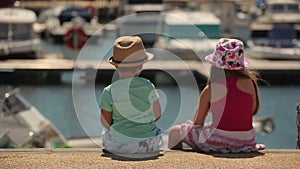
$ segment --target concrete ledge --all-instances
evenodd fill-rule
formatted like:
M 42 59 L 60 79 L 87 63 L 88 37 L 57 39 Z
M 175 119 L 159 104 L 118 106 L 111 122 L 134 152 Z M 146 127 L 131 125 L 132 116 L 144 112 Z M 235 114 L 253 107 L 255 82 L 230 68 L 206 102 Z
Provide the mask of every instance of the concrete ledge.
M 115 159 L 115 158 L 103 155 L 101 148 L 68 148 L 64 149 L 0 149 L 0 160 L 1 168 L 290 168 L 299 168 L 300 164 L 300 149 L 269 149 L 257 152 L 247 153 L 241 153 L 219 154 L 221 153 L 206 154 L 194 152 L 190 150 L 180 151 L 173 151 L 171 150 L 165 151 L 155 158 L 144 160 L 129 160 Z

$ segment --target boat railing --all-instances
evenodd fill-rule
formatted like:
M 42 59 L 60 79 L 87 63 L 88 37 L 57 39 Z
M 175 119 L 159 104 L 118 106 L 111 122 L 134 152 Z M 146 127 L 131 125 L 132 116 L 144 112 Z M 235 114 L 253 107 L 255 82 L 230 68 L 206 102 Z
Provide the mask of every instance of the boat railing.
M 257 46 L 276 47 L 274 48 L 286 48 L 295 47 L 297 43 L 298 43 L 296 39 L 255 39 L 257 40 L 253 40 L 254 44 Z

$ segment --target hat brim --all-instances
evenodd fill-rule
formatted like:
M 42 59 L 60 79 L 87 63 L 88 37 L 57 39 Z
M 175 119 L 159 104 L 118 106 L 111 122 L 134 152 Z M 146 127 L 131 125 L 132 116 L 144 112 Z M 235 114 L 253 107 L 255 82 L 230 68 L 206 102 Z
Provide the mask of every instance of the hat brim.
M 210 55 L 205 56 L 205 60 L 211 63 L 213 63 L 213 54 L 208 54 Z
M 120 63 L 118 61 L 118 63 L 114 61 L 113 56 L 112 56 L 108 59 L 109 63 L 117 67 L 129 67 L 138 66 L 147 62 L 153 59 L 154 57 L 154 55 L 152 53 L 146 52 L 146 58 L 140 61 L 130 62 L 128 62 L 124 61 Z

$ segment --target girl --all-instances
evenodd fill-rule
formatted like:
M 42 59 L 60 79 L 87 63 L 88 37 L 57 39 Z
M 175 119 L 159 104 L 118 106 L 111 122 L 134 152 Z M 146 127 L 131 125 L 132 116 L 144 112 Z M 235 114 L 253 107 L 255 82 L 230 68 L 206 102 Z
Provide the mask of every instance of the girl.
M 182 141 L 194 149 L 207 152 L 211 151 L 224 153 L 231 152 L 248 152 L 260 149 L 265 149 L 264 145 L 256 143 L 255 132 L 252 125 L 253 115 L 257 114 L 260 104 L 257 81 L 258 74 L 254 71 L 247 70 L 248 63 L 244 56 L 244 46 L 242 41 L 235 39 L 231 39 L 221 38 L 218 42 L 215 51 L 204 58 L 212 64 L 210 74 L 210 78 L 206 86 L 201 93 L 198 107 L 196 109 L 193 121 L 189 120 L 182 124 L 174 126 L 169 133 L 169 140 L 168 147 L 172 149 L 182 149 Z M 205 124 L 205 119 L 209 111 L 212 113 L 212 122 Z

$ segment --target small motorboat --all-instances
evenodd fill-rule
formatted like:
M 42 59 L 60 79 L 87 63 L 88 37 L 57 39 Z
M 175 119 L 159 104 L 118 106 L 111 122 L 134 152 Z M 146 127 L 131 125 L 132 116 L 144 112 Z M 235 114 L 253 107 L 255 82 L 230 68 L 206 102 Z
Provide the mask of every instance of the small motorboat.
M 81 49 L 86 42 L 90 36 L 97 37 L 102 35 L 102 31 L 100 29 L 103 25 L 98 22 L 98 18 L 94 11 L 95 9 L 92 10 L 80 7 L 57 6 L 57 7 L 52 8 L 42 12 L 39 16 L 39 21 L 41 25 L 42 22 L 44 26 L 43 37 L 55 43 L 64 43 L 72 49 Z
M 0 148 L 68 148 L 75 147 L 79 148 L 94 147 L 100 147 L 94 140 L 100 139 L 101 138 L 91 138 L 87 137 L 81 138 L 73 138 L 67 139 L 54 124 L 39 111 L 36 107 L 31 104 L 20 94 L 19 89 L 13 89 L 5 93 L 0 105 L 2 112 L 0 112 Z
M 1 26 L 0 33 L 0 59 L 7 59 L 12 57 L 15 58 L 36 58 L 41 56 L 40 52 L 42 48 L 40 39 L 37 35 L 34 30 L 33 25 L 36 22 L 37 18 L 36 14 L 31 10 L 12 7 L 10 8 L 0 8 L 0 28 Z
M 36 107 L 27 102 L 20 94 L 18 89 L 14 89 L 4 94 L 4 97 L 1 103 L 2 113 L 0 119 L 0 144 L 1 148 L 42 148 L 46 147 L 51 148 L 63 145 L 66 145 L 67 141 L 65 138 L 49 119 L 42 115 L 36 108 Z

